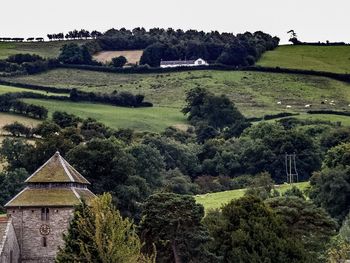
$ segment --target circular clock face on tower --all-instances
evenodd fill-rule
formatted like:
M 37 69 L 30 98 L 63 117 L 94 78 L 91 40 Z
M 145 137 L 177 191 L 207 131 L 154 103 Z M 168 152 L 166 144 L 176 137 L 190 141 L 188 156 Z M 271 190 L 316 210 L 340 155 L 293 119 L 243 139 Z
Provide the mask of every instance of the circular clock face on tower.
M 49 235 L 51 230 L 49 225 L 44 224 L 42 225 L 41 225 L 39 230 L 42 235 Z

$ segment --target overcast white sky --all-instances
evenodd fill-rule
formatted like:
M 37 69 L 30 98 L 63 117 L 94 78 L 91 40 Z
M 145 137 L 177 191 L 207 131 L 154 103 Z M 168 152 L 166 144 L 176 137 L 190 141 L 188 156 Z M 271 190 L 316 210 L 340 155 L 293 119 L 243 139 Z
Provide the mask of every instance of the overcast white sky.
M 113 27 L 118 28 L 124 27 L 131 29 L 135 27 L 142 26 L 148 29 L 152 27 L 169 27 L 185 29 L 195 29 L 207 31 L 216 30 L 236 33 L 261 30 L 281 38 L 281 43 L 286 43 L 288 38 L 286 32 L 292 28 L 296 31 L 300 40 L 305 41 L 341 41 L 350 42 L 350 0 L 239 0 L 139 0 L 5 0 L 1 0 L 0 19 L 0 36 L 17 37 L 32 37 L 46 36 L 47 33 L 66 32 L 73 29 L 82 29 L 104 31 Z

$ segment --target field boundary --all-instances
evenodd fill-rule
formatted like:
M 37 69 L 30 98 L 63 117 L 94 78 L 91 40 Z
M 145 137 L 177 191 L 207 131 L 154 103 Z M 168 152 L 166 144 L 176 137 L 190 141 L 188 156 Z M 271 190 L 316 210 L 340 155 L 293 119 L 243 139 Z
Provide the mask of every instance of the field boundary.
M 64 88 L 52 87 L 37 85 L 33 84 L 29 84 L 13 82 L 7 81 L 3 79 L 0 79 L 0 85 L 10 86 L 15 87 L 27 89 L 32 90 L 38 90 L 47 91 L 53 93 L 70 93 L 71 89 L 69 88 Z
M 114 73 L 131 74 L 138 74 L 161 73 L 181 72 L 194 71 L 212 70 L 233 71 L 253 71 L 258 72 L 279 73 L 314 76 L 325 77 L 333 79 L 350 83 L 350 74 L 345 74 L 329 72 L 309 70 L 295 69 L 276 67 L 251 66 L 241 67 L 230 66 L 215 64 L 207 66 L 191 67 L 165 68 L 154 68 L 146 66 L 142 66 L 126 68 L 115 68 L 104 66 L 80 65 L 73 65 L 61 64 L 56 66 L 58 68 L 75 69 L 95 71 L 102 72 Z

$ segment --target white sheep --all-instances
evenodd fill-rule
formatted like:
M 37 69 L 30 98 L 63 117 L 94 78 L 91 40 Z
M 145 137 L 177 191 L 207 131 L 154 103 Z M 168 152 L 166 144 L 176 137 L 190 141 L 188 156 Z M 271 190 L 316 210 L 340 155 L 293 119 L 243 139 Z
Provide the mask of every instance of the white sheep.
M 305 108 L 309 108 L 313 105 L 310 104 L 307 104 L 306 103 Z
M 291 108 L 293 106 L 289 105 L 286 105 L 286 108 Z
M 283 103 L 280 101 L 278 101 L 277 104 L 280 105 Z

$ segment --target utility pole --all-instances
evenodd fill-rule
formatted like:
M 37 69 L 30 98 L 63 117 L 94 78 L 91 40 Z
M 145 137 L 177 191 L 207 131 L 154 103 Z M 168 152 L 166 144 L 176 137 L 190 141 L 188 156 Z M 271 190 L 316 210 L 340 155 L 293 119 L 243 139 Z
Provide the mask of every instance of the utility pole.
M 285 153 L 285 166 L 287 179 L 287 183 L 291 184 L 299 181 L 297 169 L 296 162 L 296 153 L 290 154 Z

